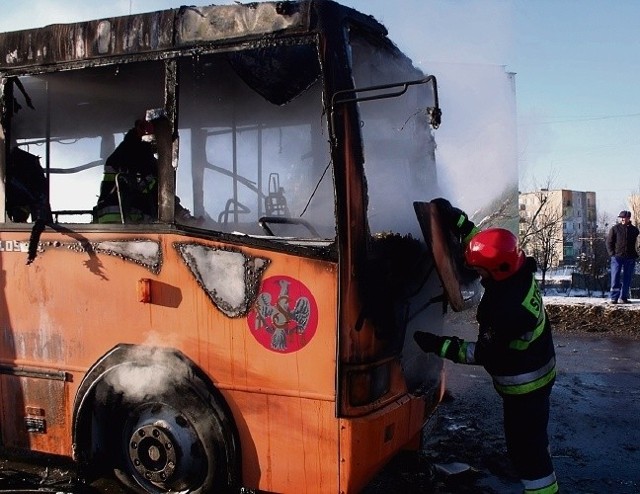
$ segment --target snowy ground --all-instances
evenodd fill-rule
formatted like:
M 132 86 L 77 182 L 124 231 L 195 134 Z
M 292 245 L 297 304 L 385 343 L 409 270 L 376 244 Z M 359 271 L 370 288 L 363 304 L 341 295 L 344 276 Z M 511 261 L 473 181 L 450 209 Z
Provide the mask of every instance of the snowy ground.
M 596 306 L 601 305 L 611 305 L 608 296 L 603 297 L 585 296 L 569 296 L 559 295 L 544 295 L 543 298 L 545 305 L 553 304 L 558 305 L 592 305 Z M 630 299 L 630 303 L 626 304 L 616 304 L 615 308 L 619 308 L 627 310 L 640 310 L 640 299 Z

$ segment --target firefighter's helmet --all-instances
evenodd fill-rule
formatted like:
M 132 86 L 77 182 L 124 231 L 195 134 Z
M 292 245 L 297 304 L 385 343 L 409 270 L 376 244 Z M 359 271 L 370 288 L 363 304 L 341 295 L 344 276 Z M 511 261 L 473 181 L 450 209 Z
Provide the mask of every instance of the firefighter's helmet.
M 465 252 L 465 262 L 471 267 L 485 269 L 494 280 L 499 281 L 506 279 L 515 273 L 525 263 L 525 255 L 519 247 L 517 238 L 511 231 L 501 228 L 489 228 L 480 232 L 473 237 L 467 246 Z

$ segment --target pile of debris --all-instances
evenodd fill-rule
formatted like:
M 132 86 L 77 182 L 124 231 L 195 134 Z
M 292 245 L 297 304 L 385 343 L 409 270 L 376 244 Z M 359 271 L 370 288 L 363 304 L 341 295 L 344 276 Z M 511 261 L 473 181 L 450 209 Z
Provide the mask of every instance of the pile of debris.
M 621 336 L 640 341 L 640 302 L 613 305 L 604 302 L 598 304 L 586 303 L 559 303 L 555 301 L 545 303 L 553 328 L 554 332 L 579 333 L 601 333 L 608 336 Z

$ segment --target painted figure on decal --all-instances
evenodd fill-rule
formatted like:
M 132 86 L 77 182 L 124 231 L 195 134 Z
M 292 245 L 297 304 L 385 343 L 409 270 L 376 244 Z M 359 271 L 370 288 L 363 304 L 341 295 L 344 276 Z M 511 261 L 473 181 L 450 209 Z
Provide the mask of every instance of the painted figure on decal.
M 266 279 L 258 296 L 253 310 L 249 315 L 249 324 L 254 335 L 264 346 L 272 350 L 285 353 L 299 350 L 308 343 L 312 337 L 317 324 L 317 311 L 315 301 L 310 293 L 303 284 L 296 280 L 284 276 Z

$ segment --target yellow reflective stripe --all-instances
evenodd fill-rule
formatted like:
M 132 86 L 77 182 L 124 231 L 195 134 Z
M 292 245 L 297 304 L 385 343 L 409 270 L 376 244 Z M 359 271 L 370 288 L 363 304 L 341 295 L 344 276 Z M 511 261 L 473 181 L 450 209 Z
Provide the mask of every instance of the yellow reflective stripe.
M 122 223 L 122 219 L 119 206 L 104 206 L 96 210 L 96 215 L 98 219 L 97 223 Z M 140 222 L 145 219 L 143 213 L 136 209 L 132 209 L 125 213 L 125 221 Z
M 535 341 L 543 332 L 546 321 L 546 315 L 543 304 L 541 295 L 536 280 L 532 276 L 532 281 L 527 294 L 522 302 L 522 306 L 538 319 L 533 333 L 528 333 L 525 338 L 516 339 L 511 341 L 509 344 L 510 349 L 523 350 L 528 348 L 531 342 Z
M 463 341 L 460 345 L 457 357 L 459 363 L 471 364 L 475 363 L 475 342 L 469 342 Z
M 526 494 L 555 494 L 559 492 L 559 487 L 557 482 L 554 482 L 553 484 L 543 488 L 539 489 L 525 489 L 524 492 Z
M 523 384 L 533 381 L 546 374 L 547 372 L 555 367 L 555 357 L 552 356 L 549 361 L 538 369 L 520 374 L 501 376 L 494 375 L 493 378 L 497 383 L 505 386 Z
M 474 225 L 474 226 L 470 232 L 465 236 L 463 240 L 463 244 L 467 244 L 471 239 L 471 238 L 477 234 L 480 230 L 477 226 Z M 461 228 L 468 219 L 466 215 L 465 214 L 461 214 L 458 219 L 456 224 L 457 228 Z
M 122 223 L 122 221 L 121 217 L 119 213 L 110 213 L 106 214 L 103 214 L 98 216 L 98 223 Z
M 559 492 L 559 487 L 556 481 L 553 484 L 547 487 L 540 489 L 536 489 L 532 490 L 528 489 L 525 489 L 524 493 L 527 494 L 555 494 Z
M 512 340 L 509 344 L 509 348 L 517 350 L 526 350 L 532 342 L 536 340 L 542 333 L 546 324 L 546 315 L 545 311 L 542 311 L 538 320 L 536 327 L 532 333 L 527 333 L 526 337 L 524 338 Z
M 474 226 L 474 227 L 468 235 L 463 239 L 463 243 L 466 244 L 470 242 L 470 241 L 480 230 L 478 227 Z
M 525 394 L 540 388 L 550 382 L 555 376 L 555 357 L 552 357 L 546 364 L 534 371 L 524 373 L 516 375 L 502 376 L 493 375 L 494 386 L 497 390 L 507 394 Z
M 539 317 L 541 312 L 543 312 L 543 307 L 542 296 L 539 289 L 536 280 L 532 275 L 532 281 L 529 289 L 526 296 L 522 302 L 523 307 L 536 317 Z
M 451 343 L 451 340 L 449 339 L 445 339 L 441 348 L 439 354 L 440 357 L 445 358 L 446 352 L 449 347 Z
M 142 190 L 143 193 L 148 193 L 152 191 L 156 183 L 156 181 L 154 178 L 150 178 L 148 183 L 146 185 Z
M 526 394 L 541 388 L 553 380 L 556 375 L 555 367 L 546 374 L 535 380 L 524 384 L 506 385 L 501 385 L 494 380 L 494 385 L 497 390 L 505 394 L 514 395 L 519 395 Z
M 553 494 L 557 493 L 559 489 L 555 472 L 552 472 L 551 474 L 543 478 L 534 480 L 530 480 L 522 479 L 525 494 Z
M 462 363 L 466 363 L 467 361 L 467 351 L 468 343 L 466 342 L 462 342 L 462 343 L 459 347 L 459 349 L 457 357 L 458 362 Z

